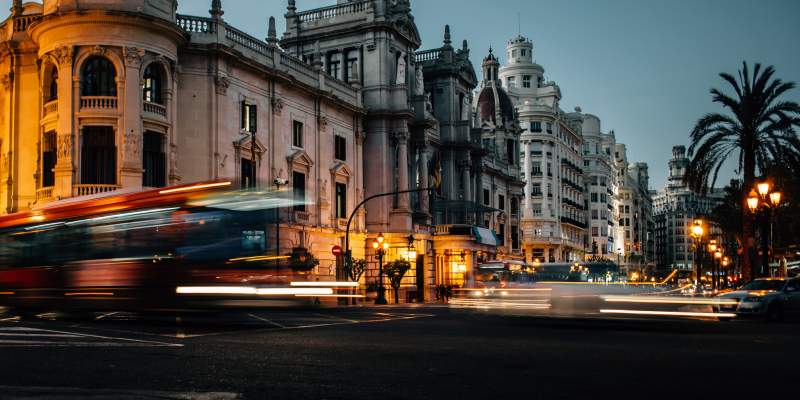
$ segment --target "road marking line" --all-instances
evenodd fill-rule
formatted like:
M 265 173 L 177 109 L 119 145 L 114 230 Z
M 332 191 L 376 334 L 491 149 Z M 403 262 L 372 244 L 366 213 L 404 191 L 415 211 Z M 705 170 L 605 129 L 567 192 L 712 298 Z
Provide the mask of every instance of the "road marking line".
M 258 316 L 251 313 L 248 313 L 247 315 L 258 320 L 259 320 L 280 328 L 286 328 L 286 326 L 263 317 Z
M 114 315 L 118 313 L 119 312 L 111 312 L 102 314 L 101 315 L 96 317 L 95 320 L 100 320 L 106 318 L 106 317 Z
M 19 336 L 28 337 L 51 337 L 72 338 L 78 338 L 82 336 L 67 334 L 51 334 L 29 333 L 0 333 L 0 336 L 5 337 L 21 337 Z
M 137 339 L 116 337 L 96 335 L 74 332 L 68 332 L 55 330 L 20 327 L 16 329 L 10 328 L 1 328 L 5 330 L 12 330 L 20 331 L 25 330 L 60 334 L 73 335 L 80 337 L 105 340 L 127 342 L 140 344 L 172 347 L 183 347 L 183 345 L 179 344 Z
M 357 320 L 349 319 L 336 316 L 334 316 L 318 313 L 314 313 L 311 315 L 315 315 L 330 319 L 341 320 L 346 321 L 352 323 L 356 323 L 359 321 Z

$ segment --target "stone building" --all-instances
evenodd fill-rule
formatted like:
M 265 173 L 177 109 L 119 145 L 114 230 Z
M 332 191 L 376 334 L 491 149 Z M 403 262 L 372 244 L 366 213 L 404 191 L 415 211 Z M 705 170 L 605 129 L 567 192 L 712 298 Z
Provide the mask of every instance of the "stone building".
M 627 152 L 625 144 L 617 143 L 614 147 L 614 157 L 616 189 L 615 196 L 615 217 L 614 242 L 618 245 L 615 252 L 617 260 L 624 270 L 640 271 L 649 265 L 654 265 L 654 222 L 652 218 L 652 200 L 649 189 L 648 165 L 642 162 L 628 163 Z
M 507 63 L 499 71 L 499 77 L 518 111 L 520 125 L 524 131 L 521 137 L 522 147 L 522 179 L 527 183 L 523 200 L 521 224 L 522 237 L 521 246 L 530 262 L 576 261 L 583 259 L 586 228 L 584 201 L 581 116 L 563 112 L 560 108 L 561 90 L 555 83 L 544 79 L 544 67 L 533 62 L 533 43 L 520 35 L 509 41 L 506 50 Z
M 363 194 L 364 115 L 359 88 L 327 73 L 319 64 L 309 64 L 278 47 L 273 19 L 266 41 L 252 37 L 225 22 L 220 0 L 212 1 L 209 17 L 178 15 L 176 0 L 44 0 L 43 4 L 14 2 L 11 15 L 0 24 L 0 75 L 3 83 L 0 92 L 0 152 L 2 156 L 0 204 L 6 213 L 40 207 L 56 200 L 119 190 L 132 190 L 216 179 L 229 179 L 248 187 L 272 189 L 275 178 L 287 179 L 294 194 L 313 204 L 283 211 L 279 252 L 284 254 L 294 247 L 307 247 L 323 260 L 315 271 L 321 279 L 334 278 L 335 266 L 329 248 L 342 242 L 343 222 Z M 358 254 L 363 254 L 365 223 L 362 214 L 356 224 Z
M 614 132 L 605 133 L 601 131 L 601 122 L 599 118 L 590 114 L 583 114 L 582 128 L 583 144 L 585 194 L 587 207 L 586 217 L 587 225 L 587 241 L 586 258 L 612 258 L 616 250 L 618 255 L 623 249 L 623 243 L 617 243 L 614 237 L 616 210 L 616 188 L 618 182 L 615 161 L 613 155 L 616 143 Z
M 689 162 L 685 146 L 673 146 L 672 151 L 672 157 L 668 162 L 669 171 L 668 184 L 653 197 L 653 210 L 655 230 L 655 254 L 657 265 L 660 269 L 692 270 L 694 263 L 693 239 L 690 230 L 695 218 L 702 217 L 708 214 L 723 201 L 724 191 L 717 189 L 711 189 L 708 194 L 702 196 L 692 191 L 684 181 Z M 712 237 L 719 236 L 718 227 L 706 227 Z

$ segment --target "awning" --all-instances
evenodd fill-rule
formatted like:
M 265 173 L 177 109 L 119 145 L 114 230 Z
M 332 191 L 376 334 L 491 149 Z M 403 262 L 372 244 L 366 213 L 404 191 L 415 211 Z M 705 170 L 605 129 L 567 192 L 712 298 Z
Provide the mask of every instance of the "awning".
M 477 243 L 484 244 L 492 246 L 499 246 L 499 240 L 493 231 L 486 228 L 474 226 L 473 230 Z

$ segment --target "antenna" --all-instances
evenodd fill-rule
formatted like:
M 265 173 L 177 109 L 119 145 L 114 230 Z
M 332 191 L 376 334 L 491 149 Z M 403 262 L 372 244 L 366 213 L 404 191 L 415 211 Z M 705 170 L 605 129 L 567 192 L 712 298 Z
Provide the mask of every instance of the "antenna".
M 521 36 L 521 15 L 519 11 L 518 14 L 518 36 Z

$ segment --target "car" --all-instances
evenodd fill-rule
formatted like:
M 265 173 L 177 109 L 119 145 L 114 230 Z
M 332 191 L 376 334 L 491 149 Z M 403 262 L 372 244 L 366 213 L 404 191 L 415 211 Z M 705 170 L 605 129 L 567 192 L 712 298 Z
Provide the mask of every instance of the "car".
M 761 317 L 769 321 L 782 321 L 785 315 L 800 315 L 800 278 L 760 278 L 752 281 L 738 289 L 716 296 L 713 308 L 715 313 L 733 313 L 738 316 L 752 316 Z M 720 317 L 719 320 L 726 320 L 730 317 Z

